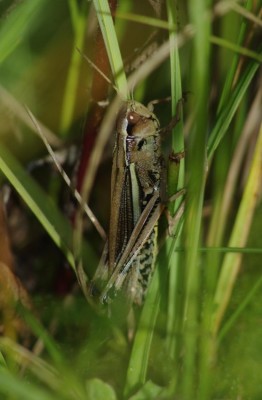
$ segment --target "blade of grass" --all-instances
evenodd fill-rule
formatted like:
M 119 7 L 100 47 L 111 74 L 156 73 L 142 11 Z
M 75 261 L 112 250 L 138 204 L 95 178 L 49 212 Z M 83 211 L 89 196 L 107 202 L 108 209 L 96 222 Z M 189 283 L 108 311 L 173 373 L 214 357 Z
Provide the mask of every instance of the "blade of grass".
M 149 358 L 152 340 L 160 303 L 161 282 L 166 280 L 167 272 L 172 266 L 169 261 L 171 260 L 171 256 L 174 252 L 175 247 L 180 236 L 183 223 L 182 217 L 176 227 L 174 234 L 175 238 L 168 238 L 165 245 L 158 254 L 155 271 L 151 282 L 149 288 L 141 314 L 133 345 L 128 367 L 125 389 L 125 395 L 129 395 L 135 388 L 138 388 L 146 382 Z
M 70 249 L 70 240 L 68 232 L 70 232 L 69 225 L 62 217 L 62 216 L 55 207 L 51 200 L 30 177 L 26 173 L 18 162 L 7 149 L 1 144 L 0 151 L 0 169 L 31 210 L 35 215 L 58 247 L 63 251 L 70 265 L 74 268 L 74 259 Z
M 223 233 L 226 229 L 228 220 L 228 215 L 227 211 L 232 208 L 232 203 L 230 200 L 230 195 L 234 196 L 234 179 L 232 182 L 232 171 L 238 178 L 238 173 L 241 169 L 242 162 L 240 158 L 239 167 L 236 168 L 236 157 L 229 152 L 229 145 L 232 141 L 229 136 L 217 150 L 215 162 L 213 165 L 216 173 L 213 177 L 212 183 L 214 184 L 212 203 L 213 209 L 209 232 L 207 239 L 208 246 L 214 246 L 219 247 L 223 240 Z M 221 260 L 221 252 L 214 253 L 208 250 L 205 260 L 205 267 L 203 279 L 205 287 L 205 294 L 203 303 L 202 320 L 203 328 L 208 334 L 201 336 L 201 345 L 202 349 L 200 361 L 201 388 L 201 399 L 208 399 L 212 386 L 212 378 L 210 366 L 212 365 L 215 356 L 217 343 L 217 339 L 215 334 L 211 335 L 212 329 L 214 304 L 213 300 L 218 278 L 218 273 Z M 246 139 L 242 133 L 238 143 Z M 232 136 L 233 126 L 228 132 Z M 237 112 L 237 117 L 241 117 L 241 113 Z M 229 105 L 225 103 L 226 107 L 230 106 L 230 100 L 228 100 Z M 246 110 L 243 114 L 246 115 Z
M 109 5 L 107 0 L 94 0 L 93 3 L 96 11 L 99 24 L 104 40 L 109 60 L 116 85 L 123 98 L 127 98 L 128 94 L 127 82 L 124 70 L 123 63 L 116 34 L 113 21 L 110 10 Z
M 32 120 L 26 111 L 26 108 L 8 91 L 0 84 L 0 101 L 3 106 L 7 108 L 8 112 L 16 118 L 18 118 L 28 127 L 34 132 L 37 133 L 36 127 Z M 62 146 L 63 142 L 48 128 L 41 122 L 38 120 L 36 120 L 38 125 L 46 138 L 49 144 L 58 148 Z
M 58 372 L 49 364 L 41 358 L 37 356 L 28 350 L 24 347 L 18 344 L 12 340 L 6 337 L 0 338 L 0 348 L 8 354 L 8 357 L 15 361 L 20 367 L 25 368 L 29 368 L 35 376 L 36 376 L 44 382 L 50 387 L 54 389 L 59 389 L 59 380 Z
M 85 398 L 84 389 L 82 384 L 79 379 L 78 375 L 72 370 L 71 365 L 67 360 L 65 356 L 59 348 L 57 344 L 50 334 L 36 318 L 30 312 L 25 309 L 24 308 L 22 312 L 25 320 L 32 330 L 35 336 L 43 342 L 45 347 L 49 354 L 55 365 L 55 369 L 50 372 L 57 372 L 60 378 L 57 384 L 59 384 L 59 392 L 67 394 L 67 393 L 74 392 L 79 394 L 80 398 Z
M 262 27 L 262 22 L 260 18 L 258 17 L 261 17 L 262 10 L 261 9 L 261 5 L 258 1 L 258 3 L 251 2 L 247 2 L 245 7 L 237 3 L 239 2 L 229 2 L 229 7 L 233 10 L 241 15 L 245 18 L 253 22 L 261 27 Z M 257 5 L 257 15 L 252 12 L 248 10 L 256 11 L 255 8 Z
M 124 393 L 126 397 L 133 391 L 141 386 L 145 383 L 148 366 L 149 356 L 153 336 L 154 328 L 159 308 L 160 277 L 159 268 L 161 266 L 157 263 L 155 272 L 147 294 L 146 300 L 141 314 L 138 328 L 136 333 L 128 366 Z
M 232 43 L 225 39 L 219 37 L 213 36 L 212 35 L 210 39 L 211 43 L 212 43 L 230 50 L 240 55 L 248 57 L 261 64 L 262 60 L 262 55 L 259 54 L 245 47 L 237 45 L 234 43 Z
M 239 55 L 236 53 L 232 61 L 231 67 L 227 75 L 226 81 L 224 85 L 218 108 L 218 112 L 220 112 L 223 106 L 228 99 L 233 83 L 234 78 L 239 60 Z M 246 23 L 243 19 L 239 30 L 238 40 L 238 44 L 240 45 L 244 42 L 243 41 L 247 27 Z M 246 3 L 246 9 L 249 10 L 252 8 L 253 1 L 251 0 L 247 0 Z
M 262 126 L 261 126 L 249 174 L 244 193 L 237 215 L 229 242 L 229 246 L 239 246 L 241 247 L 245 245 L 249 232 L 260 189 L 262 177 Z M 230 298 L 237 275 L 239 270 L 242 257 L 241 254 L 231 254 L 226 255 L 224 259 L 216 291 L 214 298 L 214 302 L 216 306 L 216 310 L 214 314 L 213 327 L 214 332 L 217 332 L 221 323 L 224 313 Z
M 39 221 L 57 246 L 64 254 L 72 268 L 75 270 L 75 260 L 71 249 L 72 247 L 72 229 L 70 224 L 63 216 L 51 200 L 31 177 L 27 174 L 19 163 L 7 149 L 2 144 L 0 147 L 0 169 Z M 96 259 L 95 255 L 90 246 L 85 243 L 86 251 L 89 255 L 90 259 Z
M 185 399 L 199 398 L 196 391 L 196 377 L 198 374 L 196 359 L 198 344 L 200 308 L 199 293 L 200 272 L 198 247 L 200 243 L 202 213 L 204 193 L 206 169 L 206 139 L 208 108 L 207 110 L 209 88 L 208 84 L 209 80 L 209 63 L 210 43 L 209 39 L 210 33 L 210 19 L 207 17 L 210 5 L 210 1 L 195 1 L 191 0 L 189 4 L 189 11 L 191 20 L 196 29 L 196 33 L 193 42 L 194 49 L 193 58 L 194 69 L 192 71 L 192 78 L 193 92 L 197 94 L 197 104 L 193 106 L 196 111 L 195 116 L 196 127 L 190 135 L 187 169 L 189 176 L 187 196 L 185 228 L 186 257 L 185 261 L 186 267 L 186 286 L 183 334 L 183 373 L 181 377 L 181 397 Z
M 230 156 L 231 160 L 229 168 L 227 171 L 227 177 L 223 183 L 224 187 L 221 191 L 221 197 L 218 209 L 217 210 L 217 215 L 212 218 L 211 225 L 208 236 L 208 244 L 218 246 L 223 243 L 223 239 L 231 209 L 233 205 L 233 201 L 236 194 L 238 178 L 242 172 L 242 166 L 244 162 L 245 153 L 255 131 L 260 120 L 260 115 L 262 92 L 259 90 L 250 107 L 250 109 L 247 116 L 246 111 L 245 112 L 246 120 L 244 125 L 241 129 L 241 135 L 234 151 Z M 212 264 L 214 264 L 214 260 L 212 258 Z
M 134 14 L 130 12 L 117 11 L 116 16 L 118 18 L 139 23 L 157 28 L 160 28 L 168 30 L 175 30 L 175 23 L 171 23 L 163 20 L 151 17 L 146 16 L 144 15 Z
M 176 321 L 178 318 L 178 289 L 179 285 L 178 268 L 179 268 L 178 264 L 181 257 L 176 252 L 172 251 L 170 255 L 169 262 L 170 266 L 169 275 L 168 307 L 167 314 L 167 346 L 170 352 L 175 358 L 177 336 L 169 333 L 174 332 Z M 175 26 L 177 18 L 174 1 L 168 0 L 167 5 L 167 12 L 170 29 L 169 34 L 170 43 L 176 43 L 170 50 L 170 74 L 171 88 L 172 110 L 172 115 L 175 115 L 178 103 L 182 98 L 182 93 L 181 76 L 179 55 L 177 43 L 175 41 L 176 35 L 173 28 Z M 181 159 L 179 165 L 179 170 L 178 175 L 174 170 L 177 166 L 168 170 L 168 194 L 170 196 L 180 189 L 184 188 L 184 159 Z M 184 150 L 183 123 L 183 117 L 182 106 L 181 108 L 180 124 L 179 122 L 175 127 L 172 136 L 172 151 L 175 153 L 180 152 Z M 169 210 L 173 214 L 176 212 L 181 204 L 182 199 L 178 199 L 174 204 L 170 204 Z M 172 171 L 177 175 L 175 183 Z M 181 238 L 180 234 L 178 242 L 179 242 Z M 176 238 L 173 238 L 175 243 Z
M 235 113 L 255 74 L 260 64 L 256 62 L 250 62 L 233 90 L 226 107 L 222 109 L 215 125 L 210 135 L 208 142 L 207 150 L 208 154 L 208 159 L 210 163 L 210 161 L 216 149 L 224 136 Z
M 199 251 L 206 252 L 211 252 L 209 251 L 224 253 L 233 253 L 252 254 L 258 254 L 262 253 L 262 248 L 258 248 L 240 247 L 209 247 L 203 248 L 199 248 Z
M 7 369 L 7 365 L 4 357 L 1 351 L 0 354 L 0 374 L 2 370 L 6 370 Z
M 228 165 L 231 161 L 231 156 L 229 152 L 231 138 L 227 137 L 228 144 L 224 146 L 228 150 L 221 148 L 217 153 L 215 161 L 216 180 L 215 186 L 213 191 L 214 195 L 212 219 L 211 220 L 207 244 L 212 245 L 219 246 L 221 242 L 222 232 L 226 227 L 221 218 L 225 221 L 227 220 L 226 213 L 224 213 L 222 206 L 223 197 L 228 196 L 228 191 L 224 189 L 220 186 L 225 184 L 226 175 L 229 167 Z M 240 58 L 238 54 L 234 54 L 233 59 L 231 54 L 227 52 L 220 55 L 223 61 L 223 54 L 229 58 L 230 60 L 230 55 L 232 59 L 229 70 L 226 75 L 227 78 L 224 85 L 218 108 L 218 116 L 221 111 L 223 104 L 230 106 L 228 103 L 230 90 L 232 93 L 233 83 L 233 79 L 235 79 L 237 68 L 240 62 Z M 226 23 L 222 24 L 221 29 L 222 29 L 221 34 L 225 37 L 231 37 L 232 33 L 232 29 L 238 21 L 239 27 L 238 32 L 233 32 L 237 42 L 237 47 L 243 43 L 246 43 L 245 36 L 247 25 L 243 19 L 239 20 L 236 20 L 237 16 L 231 13 L 226 18 Z M 212 262 L 213 268 L 213 275 L 216 280 L 216 273 L 220 259 L 219 255 L 216 259 L 212 258 L 212 260 L 207 260 L 208 265 Z M 246 6 L 249 10 L 252 6 L 252 1 L 247 1 Z M 234 186 L 230 185 L 231 193 Z M 232 207 L 228 201 L 228 208 Z M 219 68 L 223 70 L 222 63 L 220 63 L 221 67 Z M 237 109 L 241 111 L 241 109 L 237 105 Z M 239 87 L 241 87 L 241 83 L 238 83 Z M 242 100 L 244 96 L 240 96 Z M 236 115 L 235 111 L 232 115 Z
M 224 337 L 230 330 L 235 323 L 238 318 L 242 313 L 253 298 L 259 289 L 261 290 L 262 280 L 262 275 L 260 278 L 254 285 L 251 289 L 245 296 L 243 300 L 239 305 L 232 315 L 231 315 L 222 327 L 219 332 L 217 338 L 218 342 L 222 341 Z
M 28 108 L 26 108 L 28 113 L 34 124 L 36 129 L 39 136 L 43 142 L 57 169 L 61 175 L 64 181 L 71 191 L 77 201 L 96 228 L 101 237 L 105 240 L 106 239 L 106 235 L 102 227 L 90 208 L 88 206 L 85 202 L 83 205 L 83 200 L 80 194 L 77 190 L 72 188 L 71 181 L 69 177 L 63 169 L 60 164 L 57 160 L 55 154 L 43 133 L 34 116 Z
M 32 27 L 31 22 L 34 23 L 35 19 L 41 12 L 41 8 L 45 1 L 43 0 L 36 1 L 25 1 L 16 3 L 12 10 L 5 18 L 1 18 L 0 33 L 1 38 L 0 45 L 0 64 L 14 51 L 21 41 L 23 41 L 29 32 Z
M 72 123 L 74 108 L 77 92 L 77 87 L 79 79 L 80 68 L 82 60 L 81 52 L 82 52 L 84 45 L 85 34 L 86 26 L 86 15 L 87 3 L 82 3 L 82 7 L 76 8 L 77 7 L 72 5 L 72 1 L 69 1 L 69 4 L 71 12 L 71 17 L 73 25 L 74 33 L 74 41 L 70 63 L 67 78 L 61 111 L 60 126 L 60 132 L 63 137 L 67 136 L 68 130 Z M 76 50 L 78 48 L 80 52 Z
M 44 327 L 42 326 L 41 322 L 36 319 L 28 310 L 24 309 L 21 310 L 23 317 L 28 325 L 32 330 L 32 331 L 36 337 L 42 340 L 47 351 L 57 367 L 60 367 L 65 365 L 65 360 L 62 354 L 54 340 Z
M 236 72 L 240 62 L 239 55 L 244 53 L 241 44 L 247 43 L 245 37 L 246 29 L 246 25 L 244 21 L 239 21 L 239 31 L 235 33 L 239 45 L 224 43 L 224 39 L 214 41 L 221 44 L 226 48 L 230 47 L 239 54 L 235 54 L 231 62 L 218 107 L 218 116 L 216 125 L 213 130 L 210 137 L 210 142 L 217 127 L 221 124 L 220 129 L 222 134 L 219 139 L 220 143 L 224 138 L 223 142 L 216 153 L 215 163 L 212 165 L 215 169 L 215 175 L 213 175 L 212 184 L 214 185 L 212 201 L 213 209 L 207 240 L 208 247 L 213 246 L 219 247 L 223 240 L 223 233 L 227 227 L 228 215 L 224 207 L 233 208 L 229 199 L 234 190 L 234 182 L 232 182 L 232 173 L 228 172 L 228 168 L 237 174 L 241 164 L 241 160 L 238 168 L 234 168 L 236 163 L 232 157 L 230 150 L 232 142 L 232 131 L 234 128 L 236 132 L 242 131 L 242 125 L 238 128 L 236 122 L 228 132 L 229 135 L 225 138 L 224 135 L 235 114 L 240 121 L 242 114 L 246 115 L 245 104 L 242 100 L 248 91 L 254 72 L 249 74 L 249 67 L 256 64 L 251 60 L 243 74 L 236 80 Z M 210 249 L 206 256 L 204 276 L 205 294 L 202 313 L 203 317 L 202 321 L 203 327 L 207 334 L 201 337 L 200 370 L 201 381 L 200 382 L 200 391 L 201 399 L 209 399 L 212 386 L 212 370 L 210 367 L 213 363 L 217 348 L 217 338 L 212 329 L 214 304 L 213 298 L 217 283 L 219 267 L 221 260 L 221 256 L 220 251 L 214 254 Z M 221 24 L 224 28 L 222 35 L 228 36 L 232 31 L 232 27 L 236 26 L 236 16 L 231 13 L 226 18 L 226 24 Z M 247 1 L 247 7 L 251 7 L 251 2 Z M 239 140 L 243 142 L 244 138 L 242 134 Z M 255 55 L 255 59 L 260 59 L 259 55 Z M 223 69 L 223 64 L 220 63 L 220 69 Z M 211 42 L 214 42 L 213 37 L 211 37 Z M 225 121 L 226 126 L 222 126 Z M 210 160 L 210 151 L 208 154 Z
M 22 400 L 36 400 L 34 399 L 41 400 L 57 400 L 57 394 L 51 394 L 48 390 L 41 388 L 37 385 L 30 382 L 30 384 L 25 380 L 13 375 L 6 371 L 1 371 L 0 376 L 0 394 L 11 396 L 8 398 L 14 398 Z

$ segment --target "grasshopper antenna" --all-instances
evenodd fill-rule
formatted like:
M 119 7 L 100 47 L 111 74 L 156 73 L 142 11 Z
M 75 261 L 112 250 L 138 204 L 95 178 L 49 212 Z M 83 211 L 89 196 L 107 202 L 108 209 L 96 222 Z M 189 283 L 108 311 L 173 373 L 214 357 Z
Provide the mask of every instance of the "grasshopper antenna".
M 105 80 L 108 83 L 115 89 L 116 93 L 120 94 L 118 89 L 113 83 L 103 72 L 96 64 L 92 62 L 92 60 L 87 57 L 77 46 L 76 49 L 83 58 L 88 62 L 90 66 L 100 74 Z

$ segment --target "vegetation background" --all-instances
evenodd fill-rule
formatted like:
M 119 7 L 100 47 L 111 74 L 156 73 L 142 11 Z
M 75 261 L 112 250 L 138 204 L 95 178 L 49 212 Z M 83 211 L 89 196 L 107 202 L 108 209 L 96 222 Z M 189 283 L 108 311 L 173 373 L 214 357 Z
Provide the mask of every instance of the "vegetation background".
M 261 273 L 261 233 L 262 215 L 261 198 L 262 164 L 261 97 L 261 1 L 211 1 L 207 0 L 120 2 L 101 0 L 1 0 L 0 5 L 0 173 L 1 192 L 0 215 L 0 330 L 0 393 L 2 399 L 183 399 L 246 399 L 258 400 L 262 398 Z M 144 103 L 171 95 L 171 102 L 155 105 L 155 112 L 164 127 L 174 115 L 177 103 L 186 91 L 182 118 L 163 146 L 165 156 L 185 150 L 185 159 L 181 160 L 179 172 L 171 162 L 168 178 L 169 194 L 186 187 L 186 212 L 174 229 L 173 235 L 162 240 L 155 272 L 144 306 L 134 311 L 132 320 L 120 295 L 108 311 L 86 299 L 86 280 L 92 277 L 103 249 L 104 241 L 88 218 L 77 212 L 77 223 L 73 224 L 75 208 L 69 188 L 65 185 L 39 135 L 43 134 L 72 179 L 102 226 L 108 228 L 110 189 L 111 160 L 114 138 L 112 133 L 117 104 L 115 88 L 97 72 L 92 62 L 110 78 L 122 98 L 132 97 Z M 173 213 L 181 205 L 180 199 L 169 207 Z M 165 218 L 160 229 L 164 238 Z M 106 108 L 100 105 L 107 100 L 111 104 Z

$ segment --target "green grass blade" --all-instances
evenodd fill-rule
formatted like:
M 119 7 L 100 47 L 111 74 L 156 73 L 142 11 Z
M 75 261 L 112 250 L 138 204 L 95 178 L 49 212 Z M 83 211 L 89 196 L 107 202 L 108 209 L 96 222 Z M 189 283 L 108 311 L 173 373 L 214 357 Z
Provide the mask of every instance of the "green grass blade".
M 216 149 L 226 133 L 227 130 L 244 95 L 249 87 L 250 83 L 252 80 L 259 66 L 258 62 L 250 62 L 244 73 L 242 75 L 233 91 L 227 104 L 222 110 L 212 131 L 209 138 L 207 148 L 209 162 L 212 157 Z
M 68 0 L 68 4 L 71 20 L 71 22 L 73 29 L 76 35 L 76 33 L 78 28 L 79 20 L 79 12 L 80 12 L 78 4 L 73 0 Z
M 26 321 L 34 334 L 39 340 L 43 341 L 44 346 L 50 356 L 52 361 L 47 362 L 43 360 L 43 358 L 36 355 L 32 352 L 8 338 L 4 338 L 0 340 L 0 347 L 8 356 L 12 360 L 22 369 L 28 369 L 36 377 L 50 389 L 54 390 L 63 398 L 72 398 L 67 395 L 74 392 L 77 399 L 86 399 L 86 395 L 83 383 L 71 368 L 71 365 L 54 340 L 41 324 L 37 321 L 35 317 L 26 310 L 22 310 Z
M 257 293 L 260 288 L 261 291 L 262 281 L 262 275 L 260 278 L 254 285 L 251 289 L 245 296 L 243 300 L 239 305 L 235 311 L 230 316 L 220 330 L 218 336 L 218 341 L 219 343 L 230 330 L 235 323 L 238 318 L 249 304 L 253 298 L 256 293 Z
M 12 10 L 5 18 L 1 20 L 0 33 L 1 40 L 0 43 L 0 64 L 8 57 L 25 38 L 30 31 L 31 27 L 31 22 L 33 23 L 40 13 L 42 5 L 46 2 L 43 0 L 31 1 L 29 0 L 16 3 Z
M 31 210 L 48 233 L 56 245 L 62 250 L 71 266 L 74 268 L 74 258 L 70 249 L 71 245 L 71 237 L 70 233 L 71 231 L 69 222 L 65 220 L 51 200 L 28 174 L 27 174 L 19 163 L 5 147 L 1 144 L 0 151 L 0 169 Z
M 9 359 L 13 361 L 21 368 L 27 368 L 39 379 L 53 389 L 58 389 L 60 384 L 61 384 L 61 380 L 56 369 L 54 368 L 40 357 L 38 356 L 21 345 L 6 337 L 0 338 L 0 348 L 7 354 Z
M 97 15 L 97 16 L 102 33 L 112 71 L 115 81 L 117 87 L 123 98 L 127 98 L 128 92 L 126 77 L 124 71 L 123 63 L 115 30 L 114 25 L 109 6 L 107 0 L 94 0 L 93 2 Z
M 183 336 L 183 350 L 184 354 L 182 379 L 181 386 L 181 398 L 188 399 L 198 398 L 196 392 L 196 382 L 195 378 L 198 374 L 197 365 L 197 355 L 199 328 L 199 320 L 201 303 L 199 302 L 200 278 L 199 257 L 198 248 L 200 244 L 202 212 L 204 195 L 206 162 L 206 138 L 207 126 L 209 82 L 210 44 L 209 38 L 210 32 L 210 20 L 205 17 L 209 11 L 209 1 L 196 0 L 192 0 L 189 4 L 190 17 L 196 31 L 193 41 L 194 50 L 193 57 L 194 68 L 192 71 L 192 78 L 193 92 L 198 94 L 197 102 L 194 106 L 195 114 L 195 128 L 190 135 L 188 154 L 187 168 L 190 178 L 188 184 L 185 226 L 186 257 L 185 262 L 186 273 L 184 323 L 182 334 Z
M 64 360 L 63 356 L 59 350 L 57 345 L 54 340 L 45 329 L 39 321 L 29 312 L 25 309 L 22 312 L 24 318 L 26 322 L 30 327 L 35 336 L 41 339 L 43 343 L 51 358 L 54 362 L 57 367 L 62 366 L 65 364 L 65 360 Z
M 226 80 L 223 89 L 218 108 L 218 112 L 220 112 L 223 106 L 228 99 L 229 97 L 237 67 L 239 60 L 239 55 L 235 54 L 233 58 L 229 72 L 227 74 Z M 237 38 L 238 40 L 238 45 L 241 45 L 243 42 L 245 34 L 247 27 L 246 21 L 242 20 L 238 34 Z M 249 10 L 252 8 L 253 0 L 247 0 L 246 3 L 246 9 Z
M 236 218 L 229 242 L 229 246 L 237 246 L 241 247 L 245 245 L 248 235 L 254 212 L 256 205 L 257 199 L 260 189 L 262 177 L 261 175 L 262 167 L 261 151 L 262 147 L 262 126 L 257 140 L 256 147 L 244 193 Z M 217 332 L 219 327 L 232 292 L 235 280 L 239 270 L 241 259 L 242 259 L 241 254 L 235 254 L 231 253 L 226 255 L 224 259 L 216 291 L 214 298 L 214 302 L 216 306 L 216 310 L 214 316 L 214 332 Z
M 0 374 L 2 370 L 6 370 L 7 369 L 7 365 L 4 357 L 1 351 L 0 354 Z
M 29 383 L 16 376 L 14 376 L 10 373 L 6 371 L 1 371 L 0 376 L 0 392 L 3 395 L 9 395 L 8 399 L 31 400 L 59 400 L 56 394 L 52 394 L 48 391 L 31 382 Z
M 0 169 L 31 210 L 57 246 L 64 254 L 72 268 L 75 269 L 75 263 L 74 256 L 72 252 L 72 229 L 70 224 L 61 213 L 49 197 L 31 177 L 27 174 L 23 168 L 10 152 L 2 144 L 0 147 Z M 85 252 L 88 253 L 90 258 L 95 260 L 96 258 L 91 248 L 85 243 Z
M 166 248 L 170 265 L 169 274 L 168 310 L 167 311 L 167 347 L 170 353 L 175 356 L 177 336 L 168 333 L 175 331 L 175 325 L 178 318 L 178 299 L 177 301 L 179 283 L 178 268 L 179 268 L 178 264 L 181 259 L 177 253 L 173 251 L 170 252 L 170 248 L 174 247 L 177 238 L 174 237 L 171 244 L 166 243 Z M 171 47 L 170 56 L 170 77 L 171 87 L 172 109 L 172 115 L 176 115 L 178 101 L 181 101 L 182 97 L 182 89 L 180 63 L 178 48 L 177 44 Z M 168 171 L 168 193 L 170 197 L 177 191 L 184 188 L 184 159 L 180 159 L 178 174 L 176 171 L 177 166 L 173 166 L 171 165 Z M 175 154 L 184 150 L 183 119 L 183 112 L 181 106 L 181 112 L 180 121 L 174 128 L 172 136 L 172 150 Z M 173 29 L 176 23 L 177 16 L 174 3 L 172 0 L 168 0 L 167 5 L 167 12 L 170 29 L 169 33 L 170 43 L 175 42 L 176 34 Z M 171 215 L 175 214 L 181 204 L 182 198 L 178 198 L 169 208 Z M 182 238 L 179 235 L 179 240 Z
M 170 55 L 170 75 L 171 89 L 172 111 L 173 117 L 176 113 L 176 109 L 178 101 L 182 99 L 182 92 L 181 75 L 179 54 L 178 47 L 176 39 L 176 34 L 172 29 L 169 33 L 169 38 L 171 46 Z M 174 129 L 172 139 L 172 150 L 175 152 L 179 152 L 184 150 L 183 120 L 183 110 L 181 110 L 181 118 L 180 123 L 177 124 Z M 172 0 L 168 0 L 167 5 L 167 9 L 169 25 L 172 27 L 175 25 L 175 21 L 176 15 L 174 4 Z M 184 182 L 184 173 L 183 162 L 181 162 L 180 175 L 178 187 L 177 189 L 182 189 Z
M 161 288 L 161 281 L 166 281 L 167 271 L 174 266 L 170 264 L 171 256 L 174 252 L 174 249 L 180 236 L 181 230 L 183 223 L 182 218 L 176 227 L 175 238 L 168 238 L 165 245 L 161 250 L 157 258 L 156 269 L 153 276 L 141 314 L 138 327 L 134 341 L 128 367 L 125 390 L 125 394 L 127 395 L 136 388 L 138 388 L 146 382 L 149 358 L 154 331 L 159 309 Z
M 125 396 L 129 395 L 135 388 L 138 388 L 145 383 L 148 365 L 149 356 L 153 335 L 155 325 L 159 307 L 159 296 L 160 286 L 159 265 L 157 262 L 156 268 L 147 296 L 141 315 L 138 328 L 136 334 L 133 345 L 128 367 L 125 389 Z
M 70 127 L 72 123 L 73 118 L 73 114 L 75 105 L 77 92 L 77 88 L 79 80 L 80 69 L 82 60 L 82 53 L 84 45 L 86 26 L 87 17 L 86 16 L 86 3 L 83 3 L 82 8 L 77 10 L 77 14 L 74 6 L 72 10 L 72 19 L 74 31 L 74 39 L 70 63 L 69 67 L 62 107 L 61 111 L 60 126 L 60 131 L 62 136 L 66 136 Z
M 262 61 L 262 55 L 258 54 L 258 53 L 247 48 L 242 46 L 239 46 L 224 39 L 218 37 L 212 36 L 211 37 L 211 43 L 218 45 L 225 48 L 233 51 L 239 55 L 245 56 L 250 58 L 259 63 L 261 63 Z

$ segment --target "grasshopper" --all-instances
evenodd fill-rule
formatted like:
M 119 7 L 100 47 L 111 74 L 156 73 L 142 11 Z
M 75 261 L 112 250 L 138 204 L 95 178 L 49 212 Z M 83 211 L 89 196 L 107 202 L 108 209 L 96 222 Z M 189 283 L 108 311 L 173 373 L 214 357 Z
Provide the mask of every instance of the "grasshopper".
M 116 292 L 122 288 L 131 302 L 142 305 L 153 272 L 157 251 L 157 226 L 158 220 L 164 208 L 163 199 L 165 192 L 164 185 L 165 181 L 163 163 L 161 152 L 161 134 L 165 132 L 167 128 L 161 129 L 159 122 L 153 111 L 153 101 L 146 107 L 140 103 L 133 100 L 125 101 L 118 115 L 116 126 L 116 139 L 113 154 L 113 162 L 111 178 L 111 206 L 109 234 L 105 249 L 90 288 L 90 294 L 94 293 L 94 287 L 102 280 L 102 290 L 100 296 L 101 302 L 109 301 L 111 292 Z M 42 133 L 29 109 L 28 112 L 58 169 L 67 183 L 69 179 L 57 161 L 53 152 Z M 91 214 L 91 218 L 99 232 L 104 235 L 99 223 Z M 179 109 L 175 119 L 168 128 L 168 130 L 179 121 Z M 77 200 L 82 204 L 80 194 L 74 191 Z M 179 218 L 184 207 L 181 207 L 177 216 Z M 91 211 L 86 206 L 88 215 Z M 180 191 L 175 196 L 180 195 Z
M 111 180 L 111 208 L 108 240 L 99 265 L 93 281 L 96 287 L 98 283 L 107 281 L 103 286 L 100 296 L 101 302 L 109 302 L 111 293 L 115 293 L 122 288 L 131 302 L 141 305 L 143 301 L 153 272 L 157 250 L 157 222 L 164 207 L 162 201 L 163 163 L 161 152 L 161 128 L 157 118 L 149 106 L 147 107 L 133 100 L 128 100 L 123 105 L 119 112 L 116 124 L 116 139 L 113 154 L 113 162 Z

